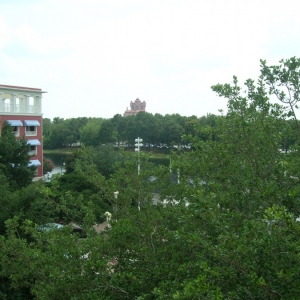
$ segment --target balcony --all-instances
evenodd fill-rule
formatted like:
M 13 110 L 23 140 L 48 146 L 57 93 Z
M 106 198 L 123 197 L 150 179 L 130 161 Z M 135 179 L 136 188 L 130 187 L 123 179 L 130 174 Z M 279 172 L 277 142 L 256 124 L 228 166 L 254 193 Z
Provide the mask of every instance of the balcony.
M 41 110 L 39 106 L 37 105 L 31 105 L 27 106 L 23 105 L 14 105 L 6 103 L 5 103 L 3 107 L 2 112 L 8 113 L 25 114 L 30 114 L 41 113 Z M 1 106 L 0 108 L 0 113 L 1 111 Z

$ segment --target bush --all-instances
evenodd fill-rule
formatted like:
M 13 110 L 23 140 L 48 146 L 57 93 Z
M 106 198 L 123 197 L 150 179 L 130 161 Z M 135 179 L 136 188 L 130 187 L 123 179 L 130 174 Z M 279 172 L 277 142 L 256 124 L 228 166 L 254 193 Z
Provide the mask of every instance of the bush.
M 48 159 L 44 157 L 43 158 L 43 174 L 47 174 L 48 172 L 52 172 L 52 171 L 55 167 L 55 166 L 52 160 Z

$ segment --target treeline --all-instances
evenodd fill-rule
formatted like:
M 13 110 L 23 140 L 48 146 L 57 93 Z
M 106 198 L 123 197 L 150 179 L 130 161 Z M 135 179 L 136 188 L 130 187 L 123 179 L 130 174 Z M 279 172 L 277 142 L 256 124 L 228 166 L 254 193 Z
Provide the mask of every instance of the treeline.
M 142 137 L 147 146 L 164 144 L 170 146 L 180 144 L 182 135 L 194 135 L 198 132 L 197 127 L 215 127 L 217 120 L 222 117 L 212 114 L 208 114 L 199 118 L 196 116 L 187 117 L 176 114 L 169 115 L 153 114 L 145 112 L 141 112 L 134 116 L 123 117 L 119 113 L 110 119 L 81 117 L 77 118 L 65 119 L 57 117 L 52 120 L 45 118 L 43 120 L 43 137 L 45 149 L 55 149 L 78 145 L 95 146 L 103 144 L 114 144 L 118 145 L 125 141 L 132 145 L 137 137 Z

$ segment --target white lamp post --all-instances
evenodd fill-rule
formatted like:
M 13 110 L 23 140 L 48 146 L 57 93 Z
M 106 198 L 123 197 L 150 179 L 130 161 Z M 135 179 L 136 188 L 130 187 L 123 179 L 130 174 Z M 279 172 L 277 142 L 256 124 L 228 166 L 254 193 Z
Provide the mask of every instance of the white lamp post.
M 135 147 L 135 150 L 138 154 L 138 177 L 140 173 L 140 147 L 144 146 L 143 145 L 142 143 L 143 141 L 142 139 L 138 137 L 139 138 L 135 139 L 136 144 L 135 145 L 136 149 Z M 139 212 L 140 210 L 140 202 L 139 200 L 138 207 Z
M 65 159 L 63 158 L 61 158 L 61 175 L 62 173 L 63 168 L 65 165 Z
M 114 207 L 114 211 L 118 210 L 117 209 L 117 200 L 119 192 L 117 191 L 114 192 L 114 196 L 116 203 L 116 205 Z
M 135 145 L 136 148 L 135 149 L 136 152 L 138 152 L 138 176 L 140 173 L 140 147 L 144 146 L 143 145 L 142 143 L 143 141 L 144 140 L 138 137 L 139 138 L 135 139 L 136 144 Z

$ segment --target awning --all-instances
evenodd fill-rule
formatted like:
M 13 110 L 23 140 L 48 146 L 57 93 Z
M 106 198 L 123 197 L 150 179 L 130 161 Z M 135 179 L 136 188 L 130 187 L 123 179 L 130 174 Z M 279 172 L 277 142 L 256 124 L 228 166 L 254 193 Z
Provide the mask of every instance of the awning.
M 33 140 L 27 140 L 27 143 L 32 146 L 37 146 L 41 145 L 40 141 L 36 139 L 31 139 Z
M 46 223 L 48 224 L 41 225 L 38 227 L 38 231 L 45 232 L 51 231 L 52 230 L 59 229 L 64 227 L 64 225 L 57 223 Z
M 23 126 L 23 123 L 19 120 L 7 120 L 8 123 L 12 126 Z
M 36 120 L 24 120 L 25 127 L 26 126 L 40 126 L 40 123 Z
M 41 164 L 39 160 L 35 159 L 36 160 L 30 160 L 28 166 L 33 166 L 31 165 L 36 166 L 41 166 Z

